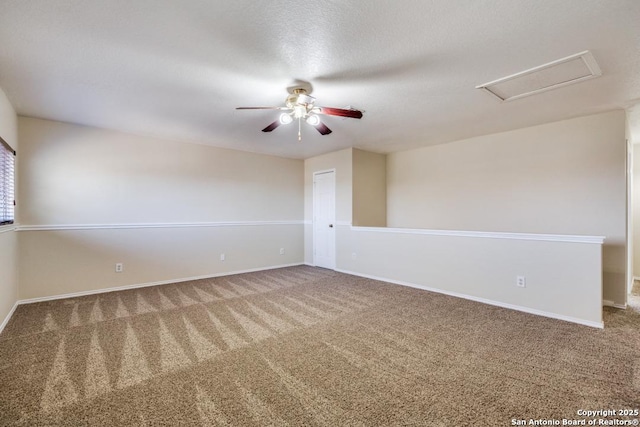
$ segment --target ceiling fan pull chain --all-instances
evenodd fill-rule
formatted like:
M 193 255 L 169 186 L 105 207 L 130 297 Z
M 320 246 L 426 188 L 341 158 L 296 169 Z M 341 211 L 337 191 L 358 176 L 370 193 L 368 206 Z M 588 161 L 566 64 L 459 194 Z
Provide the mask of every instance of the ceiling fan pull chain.
M 301 118 L 298 119 L 299 124 L 298 135 L 298 141 L 301 142 Z

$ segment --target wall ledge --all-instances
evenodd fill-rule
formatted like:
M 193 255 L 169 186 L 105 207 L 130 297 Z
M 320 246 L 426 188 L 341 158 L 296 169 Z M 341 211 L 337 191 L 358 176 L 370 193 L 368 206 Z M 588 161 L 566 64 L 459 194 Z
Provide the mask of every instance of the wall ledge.
M 367 227 L 351 226 L 351 230 L 357 232 L 366 232 L 385 233 L 406 234 L 421 235 L 444 236 L 461 237 L 482 238 L 535 241 L 561 242 L 578 243 L 598 244 L 602 245 L 606 237 L 600 236 L 570 235 L 540 234 L 524 233 L 498 232 L 466 231 L 450 230 L 411 229 L 407 228 Z

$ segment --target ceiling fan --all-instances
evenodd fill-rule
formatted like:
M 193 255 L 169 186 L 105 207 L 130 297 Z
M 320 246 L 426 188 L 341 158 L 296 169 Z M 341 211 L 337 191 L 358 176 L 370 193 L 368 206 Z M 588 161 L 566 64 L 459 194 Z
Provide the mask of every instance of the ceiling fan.
M 237 110 L 257 110 L 261 109 L 278 110 L 282 111 L 278 119 L 263 129 L 262 132 L 270 132 L 274 130 L 282 124 L 288 124 L 298 119 L 298 140 L 301 141 L 301 124 L 302 120 L 314 127 L 320 134 L 325 135 L 329 134 L 333 131 L 325 125 L 320 119 L 319 115 L 339 116 L 340 117 L 360 119 L 363 115 L 362 111 L 354 109 L 345 109 L 329 107 L 315 106 L 315 98 L 309 95 L 307 90 L 303 88 L 294 88 L 289 96 L 285 99 L 285 106 L 261 107 L 236 107 Z

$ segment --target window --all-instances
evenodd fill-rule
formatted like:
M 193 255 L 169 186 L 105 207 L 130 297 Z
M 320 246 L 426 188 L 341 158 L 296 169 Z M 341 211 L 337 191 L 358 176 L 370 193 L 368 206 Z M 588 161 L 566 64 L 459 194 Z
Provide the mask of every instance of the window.
M 0 137 L 0 225 L 14 224 L 14 207 L 15 203 L 14 190 L 15 151 Z

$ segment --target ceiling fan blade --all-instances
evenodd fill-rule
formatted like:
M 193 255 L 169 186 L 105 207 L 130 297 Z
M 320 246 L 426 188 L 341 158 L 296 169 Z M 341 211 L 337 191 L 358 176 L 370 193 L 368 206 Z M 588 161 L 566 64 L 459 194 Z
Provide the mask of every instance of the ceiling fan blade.
M 290 109 L 286 107 L 268 106 L 266 107 L 236 107 L 236 110 L 290 110 Z
M 333 131 L 324 124 L 325 123 L 319 122 L 319 124 L 314 126 L 318 131 L 320 133 L 323 135 L 326 135 L 332 133 L 332 132 Z
M 277 128 L 281 123 L 280 120 L 276 120 L 263 129 L 262 128 L 262 132 L 270 132 Z
M 361 111 L 353 109 L 344 109 L 328 107 L 318 107 L 314 108 L 314 112 L 320 114 L 336 116 L 359 119 L 362 118 L 363 114 Z

